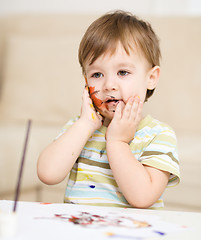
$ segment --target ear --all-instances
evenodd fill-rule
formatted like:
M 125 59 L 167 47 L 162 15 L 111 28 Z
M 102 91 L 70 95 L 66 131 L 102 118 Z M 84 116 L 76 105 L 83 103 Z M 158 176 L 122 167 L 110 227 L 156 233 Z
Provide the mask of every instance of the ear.
M 158 83 L 159 78 L 160 74 L 160 67 L 158 66 L 154 66 L 149 72 L 148 78 L 149 78 L 148 80 L 147 89 L 151 90 L 155 89 Z

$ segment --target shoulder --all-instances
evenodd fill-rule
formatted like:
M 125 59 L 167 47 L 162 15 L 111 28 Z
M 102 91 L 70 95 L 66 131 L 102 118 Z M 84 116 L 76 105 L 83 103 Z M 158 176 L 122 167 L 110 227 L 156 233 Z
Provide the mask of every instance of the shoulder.
M 147 140 L 141 153 L 140 160 L 143 164 L 160 169 L 161 170 L 166 171 L 171 173 L 171 176 L 169 182 L 173 183 L 178 183 L 180 174 L 179 169 L 179 164 L 178 151 L 176 135 L 173 129 L 167 124 L 153 118 L 150 115 L 147 120 L 145 125 L 140 129 L 139 128 L 139 132 L 141 131 L 146 133 L 146 137 L 143 137 Z
M 67 122 L 66 123 L 63 127 L 59 133 L 56 137 L 55 140 L 58 139 L 62 134 L 63 136 L 63 133 L 67 131 L 80 117 L 78 116 L 76 117 L 71 119 Z
M 140 150 L 139 157 L 150 155 L 173 153 L 174 153 L 176 159 L 177 158 L 178 160 L 178 145 L 176 135 L 173 129 L 167 124 L 153 118 L 149 115 L 147 117 L 142 120 L 140 124 L 133 140 L 131 143 L 131 148 L 134 149 L 136 148 Z
M 169 125 L 154 118 L 149 115 L 148 115 L 141 121 L 137 130 L 137 132 L 142 134 L 143 133 L 150 136 L 155 137 L 162 134 L 169 136 L 173 136 L 171 137 L 176 138 L 176 136 L 175 132 L 172 127 L 169 126 Z

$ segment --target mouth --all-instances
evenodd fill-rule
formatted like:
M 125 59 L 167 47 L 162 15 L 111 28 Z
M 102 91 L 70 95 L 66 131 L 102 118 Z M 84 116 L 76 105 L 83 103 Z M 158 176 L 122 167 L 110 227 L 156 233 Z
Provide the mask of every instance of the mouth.
M 116 103 L 120 101 L 121 100 L 112 98 L 107 100 L 106 99 L 105 103 Z
M 117 99 L 113 97 L 109 97 L 111 98 L 106 99 L 104 103 L 105 103 L 106 109 L 111 112 L 115 112 L 116 107 L 119 102 L 123 100 L 121 99 Z

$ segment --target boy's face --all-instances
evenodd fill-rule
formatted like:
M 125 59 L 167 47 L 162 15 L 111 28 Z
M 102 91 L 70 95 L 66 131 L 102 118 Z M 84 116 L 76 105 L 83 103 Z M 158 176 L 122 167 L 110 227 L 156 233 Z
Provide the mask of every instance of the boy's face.
M 107 52 L 99 57 L 92 65 L 86 64 L 85 69 L 87 81 L 91 98 L 96 108 L 106 119 L 110 120 L 113 118 L 117 103 L 119 100 L 123 108 L 130 97 L 140 96 L 140 100 L 144 102 L 146 95 L 147 89 L 151 89 L 150 87 L 151 75 L 151 66 L 142 54 L 137 51 L 130 51 L 130 55 L 128 55 L 120 43 L 119 43 L 114 54 Z

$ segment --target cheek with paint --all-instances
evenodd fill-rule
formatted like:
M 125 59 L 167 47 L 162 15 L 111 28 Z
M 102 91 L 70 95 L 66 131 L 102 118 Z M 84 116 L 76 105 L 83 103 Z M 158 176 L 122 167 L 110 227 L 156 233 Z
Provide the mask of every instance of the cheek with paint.
M 96 87 L 89 87 L 89 90 L 91 98 L 94 104 L 97 108 L 102 110 L 103 109 L 105 108 L 105 104 L 101 99 L 97 98 L 96 94 L 100 91 L 96 91 L 95 88 Z

